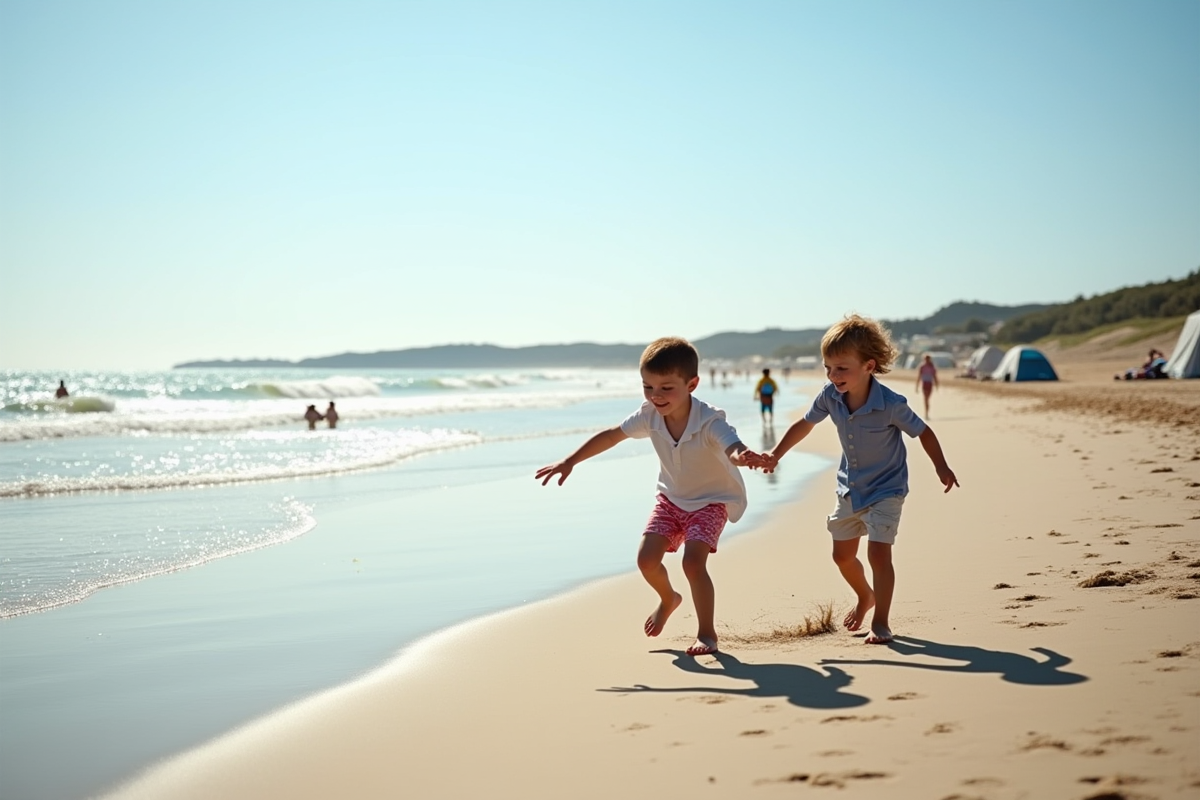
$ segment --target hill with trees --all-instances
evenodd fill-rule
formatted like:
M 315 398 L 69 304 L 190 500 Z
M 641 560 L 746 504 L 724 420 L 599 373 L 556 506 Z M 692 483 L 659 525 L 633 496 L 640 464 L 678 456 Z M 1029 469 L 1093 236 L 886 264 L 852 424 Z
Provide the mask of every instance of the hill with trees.
M 1016 306 L 1001 306 L 977 302 L 959 301 L 944 307 L 927 318 L 890 321 L 886 322 L 894 337 L 905 337 L 943 333 L 967 333 L 988 331 L 994 323 L 1007 321 L 1015 317 L 1036 313 L 1054 307 L 1049 304 L 1028 304 Z
M 1007 344 L 1024 344 L 1046 338 L 1076 335 L 1121 322 L 1181 317 L 1200 309 L 1200 269 L 1181 279 L 1124 288 L 1087 298 L 1080 296 L 1068 303 L 1055 305 L 1009 319 L 995 332 L 995 341 Z

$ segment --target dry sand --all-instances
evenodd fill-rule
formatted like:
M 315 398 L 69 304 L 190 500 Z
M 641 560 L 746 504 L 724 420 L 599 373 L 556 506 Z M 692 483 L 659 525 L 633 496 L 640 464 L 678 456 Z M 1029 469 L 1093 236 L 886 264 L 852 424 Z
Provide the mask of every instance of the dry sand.
M 553 600 L 473 622 L 427 640 L 359 682 L 322 694 L 153 769 L 117 793 L 119 798 L 647 798 L 687 794 L 702 799 L 813 796 L 913 798 L 1196 798 L 1200 788 L 1200 423 L 1139 409 L 1200 406 L 1200 381 L 1158 385 L 1113 382 L 1107 364 L 1062 369 L 1071 379 L 1053 386 L 966 387 L 948 378 L 933 399 L 933 424 L 963 487 L 944 496 L 920 447 L 910 444 L 911 490 L 895 552 L 898 589 L 891 622 L 899 638 L 892 646 L 870 646 L 847 631 L 800 637 L 787 631 L 832 604 L 839 619 L 853 599 L 830 560 L 823 518 L 833 504 L 831 472 L 759 530 L 730 542 L 712 561 L 723 653 L 694 659 L 682 654 L 695 630 L 686 602 L 656 641 L 640 634 L 654 597 L 636 573 L 604 581 Z M 835 431 L 825 423 L 800 447 L 834 454 Z M 891 385 L 911 395 L 911 378 L 898 374 Z M 674 559 L 672 577 L 686 587 Z

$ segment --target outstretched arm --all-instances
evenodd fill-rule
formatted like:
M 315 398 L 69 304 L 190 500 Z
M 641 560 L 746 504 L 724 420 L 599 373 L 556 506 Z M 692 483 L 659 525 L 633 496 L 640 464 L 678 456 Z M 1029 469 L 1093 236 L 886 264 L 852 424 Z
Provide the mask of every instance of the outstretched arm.
M 945 488 L 943 492 L 947 493 L 954 487 L 960 486 L 953 471 L 949 468 L 937 438 L 932 429 L 927 426 L 924 432 L 920 434 L 919 439 L 922 445 L 934 466 L 939 480 Z
M 573 453 L 566 458 L 554 464 L 545 466 L 539 469 L 535 475 L 535 479 L 541 479 L 544 487 L 554 475 L 559 474 L 558 485 L 562 485 L 577 464 L 585 460 L 608 450 L 628 437 L 619 426 L 601 431 L 590 438 Z

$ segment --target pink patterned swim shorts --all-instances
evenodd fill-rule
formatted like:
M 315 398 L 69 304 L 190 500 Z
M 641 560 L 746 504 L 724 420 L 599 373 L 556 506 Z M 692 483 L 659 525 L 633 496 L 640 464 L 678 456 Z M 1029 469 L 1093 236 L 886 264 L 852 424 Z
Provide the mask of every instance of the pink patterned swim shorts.
M 662 536 L 670 542 L 667 552 L 676 552 L 685 541 L 698 540 L 708 545 L 711 552 L 716 553 L 719 537 L 728 519 L 728 514 L 725 504 L 721 503 L 710 504 L 692 512 L 685 511 L 674 504 L 663 495 L 659 494 L 644 533 Z

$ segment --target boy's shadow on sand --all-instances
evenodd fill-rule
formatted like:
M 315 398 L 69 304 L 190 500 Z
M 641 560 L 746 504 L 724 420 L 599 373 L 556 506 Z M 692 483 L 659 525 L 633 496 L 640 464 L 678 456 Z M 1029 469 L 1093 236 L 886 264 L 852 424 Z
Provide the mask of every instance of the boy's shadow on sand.
M 901 666 L 939 671 L 965 673 L 997 673 L 1004 682 L 1029 685 L 1058 686 L 1080 683 L 1088 680 L 1087 676 L 1059 670 L 1072 660 L 1046 648 L 1036 647 L 1030 649 L 1047 657 L 1044 662 L 1022 654 L 992 650 L 971 646 L 945 644 L 898 635 L 888 646 L 892 652 L 907 656 L 919 655 L 961 662 L 961 664 L 934 664 L 884 659 L 822 659 L 820 664 Z
M 711 686 L 656 688 L 638 684 L 632 687 L 614 687 L 598 691 L 628 693 L 645 692 L 721 694 L 763 698 L 780 697 L 797 706 L 820 709 L 835 709 L 857 707 L 869 702 L 866 697 L 842 692 L 853 680 L 847 673 L 835 667 L 824 667 L 825 672 L 794 664 L 746 664 L 726 652 L 712 654 L 719 664 L 719 669 L 702 666 L 696 659 L 682 651 L 666 649 L 651 652 L 672 654 L 675 658 L 674 665 L 684 671 L 708 676 L 754 682 L 755 686 L 743 688 L 731 688 Z

